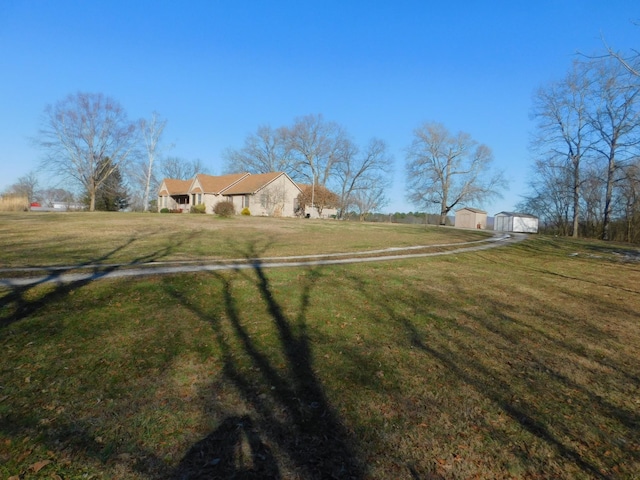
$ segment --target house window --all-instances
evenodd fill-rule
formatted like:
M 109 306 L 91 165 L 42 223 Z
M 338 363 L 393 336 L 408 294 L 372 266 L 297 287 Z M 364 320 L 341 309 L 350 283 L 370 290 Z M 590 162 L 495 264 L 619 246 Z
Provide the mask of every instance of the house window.
M 243 207 L 244 207 L 248 208 L 250 205 L 250 195 L 246 195 L 244 196 Z
M 203 194 L 199 193 L 197 195 L 197 204 L 201 204 L 202 202 L 202 195 Z

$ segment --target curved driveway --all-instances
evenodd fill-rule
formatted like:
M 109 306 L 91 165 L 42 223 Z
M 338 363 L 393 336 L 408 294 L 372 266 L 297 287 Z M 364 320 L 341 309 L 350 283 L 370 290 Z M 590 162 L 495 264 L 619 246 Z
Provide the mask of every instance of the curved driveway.
M 22 287 L 54 282 L 59 284 L 91 281 L 99 279 L 133 277 L 152 275 L 261 268 L 296 267 L 372 262 L 457 254 L 494 248 L 524 240 L 527 236 L 523 234 L 500 234 L 483 240 L 446 244 L 391 248 L 356 252 L 280 257 L 271 257 L 227 260 L 205 263 L 195 261 L 187 262 L 155 262 L 135 264 L 102 264 L 49 267 L 32 267 L 0 269 L 0 274 L 26 272 L 46 272 L 45 275 L 9 278 L 0 278 L 0 287 Z M 92 270 L 85 273 L 63 273 L 74 270 Z M 428 251 L 436 248 L 452 248 L 444 251 Z

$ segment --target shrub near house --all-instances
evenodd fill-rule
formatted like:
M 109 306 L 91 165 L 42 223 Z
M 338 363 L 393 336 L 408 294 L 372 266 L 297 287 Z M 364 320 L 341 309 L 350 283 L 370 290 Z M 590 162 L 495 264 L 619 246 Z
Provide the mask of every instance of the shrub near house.
M 213 211 L 216 215 L 223 217 L 230 217 L 235 215 L 235 208 L 232 202 L 226 201 L 221 201 L 214 206 Z

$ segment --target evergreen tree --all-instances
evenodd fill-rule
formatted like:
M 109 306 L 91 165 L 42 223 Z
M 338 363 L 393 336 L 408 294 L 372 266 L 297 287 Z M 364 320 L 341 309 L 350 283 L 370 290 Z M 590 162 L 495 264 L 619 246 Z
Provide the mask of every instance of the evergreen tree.
M 110 158 L 106 157 L 101 163 L 101 167 L 106 170 L 113 169 L 113 171 L 97 189 L 95 199 L 95 210 L 104 211 L 120 211 L 126 209 L 129 205 L 129 193 L 124 183 L 122 175 L 118 166 L 113 167 Z M 90 200 L 87 194 L 86 200 Z

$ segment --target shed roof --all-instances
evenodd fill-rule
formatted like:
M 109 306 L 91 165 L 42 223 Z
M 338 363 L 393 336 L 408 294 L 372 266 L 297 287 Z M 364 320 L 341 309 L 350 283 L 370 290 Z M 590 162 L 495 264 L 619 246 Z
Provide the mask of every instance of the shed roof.
M 501 215 L 503 216 L 514 217 L 529 218 L 535 219 L 539 218 L 535 216 L 530 214 L 513 212 L 509 212 L 503 211 L 504 212 L 499 212 L 496 216 Z
M 464 210 L 471 211 L 469 212 L 475 213 L 486 214 L 487 212 L 482 210 L 469 207 L 465 207 L 456 211 L 456 213 Z

